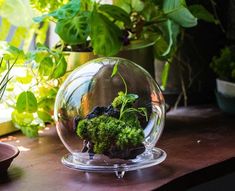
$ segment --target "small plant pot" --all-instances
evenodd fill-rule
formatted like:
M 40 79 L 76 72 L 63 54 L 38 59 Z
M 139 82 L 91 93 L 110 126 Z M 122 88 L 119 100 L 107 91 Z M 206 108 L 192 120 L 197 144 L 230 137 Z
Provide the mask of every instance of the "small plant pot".
M 217 86 L 217 91 L 221 94 L 227 97 L 227 96 L 231 97 L 235 97 L 235 83 L 230 82 L 218 79 L 216 80 Z
M 223 111 L 230 114 L 235 114 L 235 96 L 230 96 L 224 95 L 219 92 L 216 92 L 216 97 L 219 108 Z
M 6 172 L 14 158 L 18 156 L 19 152 L 18 148 L 12 145 L 4 143 L 0 143 L 0 178 L 3 174 L 4 176 Z

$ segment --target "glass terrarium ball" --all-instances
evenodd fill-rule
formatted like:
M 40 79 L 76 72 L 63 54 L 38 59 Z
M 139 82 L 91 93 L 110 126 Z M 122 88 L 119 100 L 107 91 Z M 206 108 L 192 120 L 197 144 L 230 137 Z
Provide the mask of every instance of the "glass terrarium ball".
M 75 164 L 75 168 L 92 170 L 92 166 L 110 166 L 120 164 L 133 164 L 147 158 L 152 159 L 154 154 L 152 151 L 158 140 L 162 132 L 165 118 L 165 106 L 164 99 L 159 87 L 147 71 L 129 60 L 115 57 L 109 57 L 92 60 L 75 70 L 69 75 L 60 88 L 56 98 L 54 118 L 55 116 L 56 126 L 59 136 L 66 148 L 70 151 L 72 159 L 66 157 L 67 163 Z

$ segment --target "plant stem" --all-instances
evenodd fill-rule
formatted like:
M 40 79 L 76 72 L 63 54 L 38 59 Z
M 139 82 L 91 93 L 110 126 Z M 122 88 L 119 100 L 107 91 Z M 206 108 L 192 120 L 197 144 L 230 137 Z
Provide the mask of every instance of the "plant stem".
M 222 32 L 225 33 L 226 33 L 225 29 L 220 20 L 216 9 L 216 2 L 214 0 L 210 0 L 212 6 L 213 12 L 213 13 L 216 19 L 219 23 L 219 26 Z
M 127 85 L 125 81 L 125 80 L 120 73 L 119 71 L 118 74 L 122 80 L 125 87 L 125 95 L 127 95 L 128 90 Z

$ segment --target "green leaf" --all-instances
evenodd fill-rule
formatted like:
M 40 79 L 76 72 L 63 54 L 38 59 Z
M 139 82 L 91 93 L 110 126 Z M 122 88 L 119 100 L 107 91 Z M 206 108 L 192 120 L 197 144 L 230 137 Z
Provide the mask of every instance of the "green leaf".
M 44 58 L 40 63 L 38 71 L 41 76 L 47 76 L 51 75 L 53 68 L 54 64 L 51 57 L 44 57 Z
M 57 63 L 57 64 L 54 70 L 53 71 L 52 76 L 51 74 L 50 78 L 56 79 L 63 76 L 66 72 L 67 68 L 67 63 L 64 57 L 62 55 L 57 61 L 57 58 L 55 62 Z
M 84 12 L 70 19 L 62 19 L 58 21 L 56 27 L 55 32 L 60 36 L 63 41 L 67 43 L 72 45 L 77 44 L 81 44 L 86 42 L 89 32 L 88 22 L 89 14 L 88 12 Z
M 191 12 L 187 9 L 186 5 L 185 0 L 164 0 L 163 5 L 163 10 L 166 15 L 171 19 L 183 27 L 192 27 L 197 25 L 197 18 L 193 16 Z
M 20 113 L 25 112 L 32 113 L 37 111 L 37 100 L 34 94 L 30 91 L 24 91 L 26 92 L 22 92 L 19 96 L 17 100 L 16 107 L 17 111 Z
M 73 17 L 79 12 L 80 8 L 80 0 L 71 0 L 70 2 L 63 6 L 59 9 L 49 14 L 51 16 L 52 16 L 57 19 L 69 19 Z
M 53 121 L 51 116 L 48 112 L 41 110 L 43 111 L 37 111 L 38 117 L 42 120 L 44 121 L 42 122 L 52 122 Z
M 127 12 L 120 8 L 120 7 L 113 5 L 104 4 L 99 7 L 99 10 L 106 13 L 111 16 L 114 20 L 122 21 L 122 22 L 126 24 L 124 25 L 130 26 L 131 22 L 130 18 Z
M 90 33 L 92 46 L 95 54 L 106 56 L 112 56 L 117 54 L 121 48 L 122 44 L 121 40 L 122 32 L 115 24 L 111 22 L 108 18 L 94 10 L 91 15 L 90 21 L 91 29 L 91 35 Z
M 156 42 L 154 47 L 155 51 L 155 57 L 161 60 L 165 60 L 169 58 L 171 56 L 175 49 L 177 44 L 177 38 L 180 33 L 180 30 L 179 25 L 174 22 L 170 20 L 167 20 L 167 21 L 161 24 L 161 30 L 163 34 Z
M 154 46 L 154 51 L 155 57 L 161 60 L 163 60 L 166 58 L 163 56 L 167 51 L 169 46 L 168 45 L 167 41 L 162 37 L 160 37 L 160 38 L 156 43 Z
M 193 15 L 199 19 L 201 19 L 208 22 L 214 23 L 218 23 L 218 22 L 210 12 L 201 5 L 195 4 L 197 5 L 192 5 L 188 7 L 190 11 Z
M 113 68 L 113 69 L 112 73 L 111 78 L 117 74 L 118 70 L 118 63 L 116 63 Z

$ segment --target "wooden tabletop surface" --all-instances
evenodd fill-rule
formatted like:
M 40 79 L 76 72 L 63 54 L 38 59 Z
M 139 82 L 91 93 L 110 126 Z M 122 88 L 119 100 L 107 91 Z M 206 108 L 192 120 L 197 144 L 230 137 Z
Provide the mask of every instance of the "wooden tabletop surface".
M 70 191 L 77 190 L 82 191 L 86 190 L 90 191 L 101 190 L 99 191 L 112 190 L 142 190 L 184 190 L 192 186 L 228 173 L 235 171 L 235 116 L 229 116 L 222 114 L 217 108 L 207 106 L 197 107 L 181 108 L 174 111 L 170 111 L 167 115 L 166 125 L 162 136 L 157 146 L 167 152 L 167 159 L 159 165 L 144 169 L 125 173 L 124 179 L 117 179 L 114 173 L 86 173 L 69 169 L 63 166 L 60 161 L 61 157 L 68 152 L 64 147 L 57 135 L 54 127 L 45 130 L 41 133 L 39 138 L 33 139 L 26 138 L 20 133 L 16 133 L 9 136 L 1 137 L 0 140 L 5 141 L 14 145 L 18 146 L 21 151 L 19 155 L 13 162 L 8 171 L 8 175 L 0 178 L 0 191 L 7 191 Z

